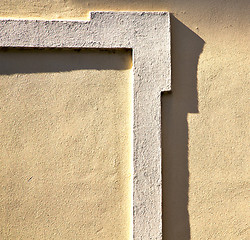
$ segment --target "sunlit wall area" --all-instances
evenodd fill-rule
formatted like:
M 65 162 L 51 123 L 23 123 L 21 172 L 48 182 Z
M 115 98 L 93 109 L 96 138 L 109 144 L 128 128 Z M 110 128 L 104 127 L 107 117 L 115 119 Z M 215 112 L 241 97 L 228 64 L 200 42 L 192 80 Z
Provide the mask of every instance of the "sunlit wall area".
M 131 151 L 131 51 L 61 50 L 25 50 L 5 49 L 0 51 L 0 132 L 1 136 L 0 153 L 0 180 L 1 184 L 0 195 L 0 239 L 108 239 L 129 239 L 131 235 L 131 206 L 132 202 Z

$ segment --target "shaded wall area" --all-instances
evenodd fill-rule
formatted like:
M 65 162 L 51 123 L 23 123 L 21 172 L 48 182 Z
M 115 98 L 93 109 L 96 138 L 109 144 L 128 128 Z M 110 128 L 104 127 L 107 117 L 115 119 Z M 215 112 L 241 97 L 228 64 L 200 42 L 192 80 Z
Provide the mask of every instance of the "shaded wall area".
M 37 73 L 62 72 L 78 70 L 127 70 L 132 68 L 132 55 L 131 50 L 121 49 L 46 49 L 12 48 L 0 48 L 0 74 L 5 75 L 15 74 Z
M 162 133 L 163 189 L 163 235 L 164 239 L 170 239 L 174 240 L 183 239 L 190 239 L 190 224 L 188 207 L 189 201 L 189 176 L 188 153 L 188 126 L 187 117 L 188 113 L 199 113 L 198 107 L 197 84 L 197 67 L 200 55 L 203 49 L 204 41 L 197 35 L 172 15 L 171 18 L 172 35 L 171 39 L 172 43 L 172 92 L 162 94 Z

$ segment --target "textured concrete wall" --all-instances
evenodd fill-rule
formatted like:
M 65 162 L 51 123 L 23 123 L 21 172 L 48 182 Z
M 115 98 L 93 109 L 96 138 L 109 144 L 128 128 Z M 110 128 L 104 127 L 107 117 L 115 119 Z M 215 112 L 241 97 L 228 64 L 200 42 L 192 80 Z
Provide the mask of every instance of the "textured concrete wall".
M 164 236 L 167 240 L 192 239 L 246 239 L 249 235 L 247 221 L 249 215 L 246 208 L 249 196 L 246 189 L 249 187 L 248 166 L 247 160 L 249 143 L 249 118 L 247 114 L 249 110 L 248 100 L 249 82 L 249 59 L 247 53 L 249 49 L 249 5 L 247 0 L 233 1 L 193 0 L 189 1 L 179 0 L 154 0 L 140 1 L 116 0 L 112 1 L 98 0 L 87 1 L 79 0 L 71 0 L 67 1 L 59 0 L 34 1 L 28 0 L 2 0 L 0 4 L 0 17 L 47 18 L 85 18 L 89 10 L 124 10 L 143 11 L 162 10 L 172 12 L 172 93 L 163 95 L 162 109 L 163 139 L 163 164 L 164 196 L 163 200 L 164 226 Z M 118 71 L 115 80 L 119 77 Z

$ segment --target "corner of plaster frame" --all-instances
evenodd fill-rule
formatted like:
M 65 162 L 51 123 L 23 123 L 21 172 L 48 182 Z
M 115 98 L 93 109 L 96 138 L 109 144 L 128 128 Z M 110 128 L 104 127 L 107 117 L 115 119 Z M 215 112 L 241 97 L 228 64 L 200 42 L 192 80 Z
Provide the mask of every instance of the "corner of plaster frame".
M 133 240 L 144 240 L 151 239 L 158 240 L 162 239 L 162 205 L 161 150 L 161 92 L 171 90 L 171 68 L 170 45 L 170 18 L 169 13 L 165 12 L 90 12 L 90 21 L 66 21 L 26 20 L 0 19 L 0 47 L 51 48 L 129 48 L 133 50 L 133 149 Z

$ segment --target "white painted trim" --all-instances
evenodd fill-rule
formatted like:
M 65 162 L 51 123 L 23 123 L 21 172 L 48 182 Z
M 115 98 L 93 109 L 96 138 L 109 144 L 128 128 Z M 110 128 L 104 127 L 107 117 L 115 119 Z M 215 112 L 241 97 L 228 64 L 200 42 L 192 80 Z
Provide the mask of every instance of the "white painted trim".
M 133 55 L 133 240 L 145 240 L 150 239 L 155 240 L 162 239 L 162 189 L 161 164 L 161 92 L 170 90 L 171 84 L 170 31 L 170 17 L 168 12 L 91 12 L 90 21 L 59 21 L 55 20 L 51 21 L 35 20 L 18 20 L 4 19 L 0 20 L 0 47 L 19 47 L 42 48 L 128 48 L 132 49 Z

